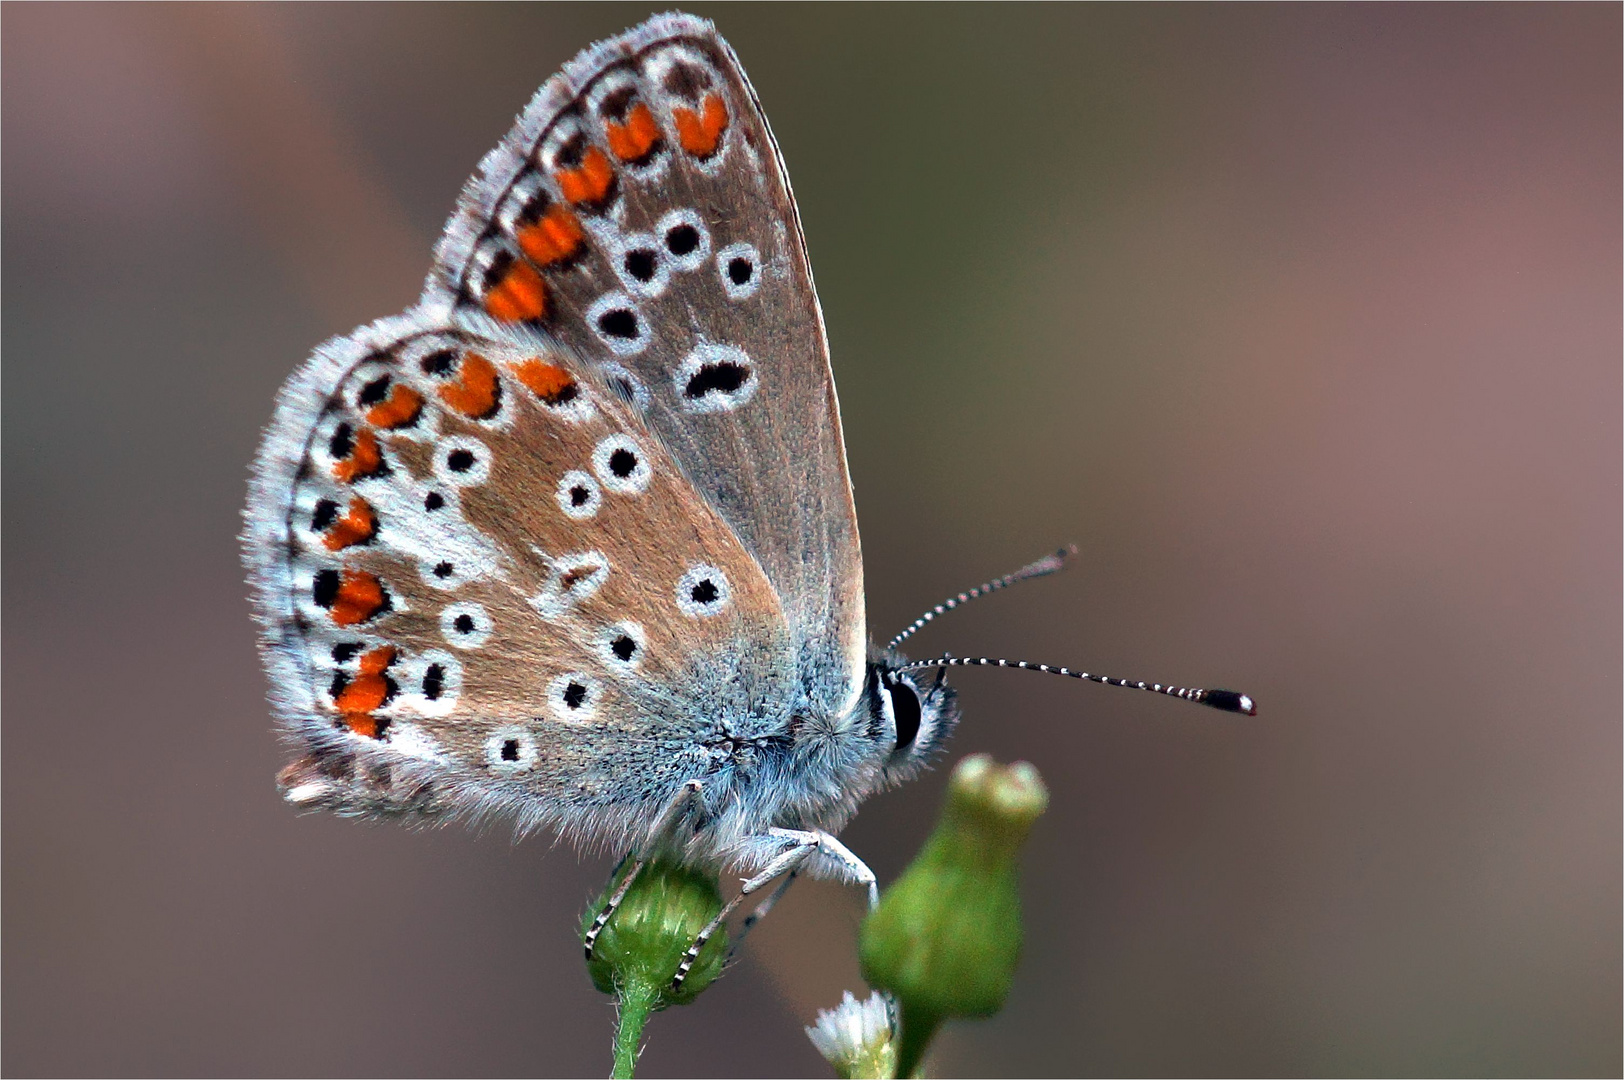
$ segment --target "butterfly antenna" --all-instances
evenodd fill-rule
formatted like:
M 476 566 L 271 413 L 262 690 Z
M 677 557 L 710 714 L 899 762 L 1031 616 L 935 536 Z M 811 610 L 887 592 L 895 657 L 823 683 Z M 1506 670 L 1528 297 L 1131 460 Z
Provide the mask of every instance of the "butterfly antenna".
M 887 648 L 891 650 L 939 616 L 977 598 L 1003 589 L 1022 581 L 1055 573 L 1063 569 L 1067 559 L 1078 552 L 1075 545 L 1071 545 L 1009 574 L 958 594 L 926 612 L 888 642 Z
M 1230 690 L 1189 688 L 1127 680 L 1044 664 L 984 657 L 966 658 L 948 655 L 934 659 L 904 663 L 899 670 L 904 671 L 965 666 L 1007 667 L 1045 672 L 1104 684 L 1154 692 L 1205 705 L 1224 711 L 1256 716 L 1256 704 L 1249 695 Z

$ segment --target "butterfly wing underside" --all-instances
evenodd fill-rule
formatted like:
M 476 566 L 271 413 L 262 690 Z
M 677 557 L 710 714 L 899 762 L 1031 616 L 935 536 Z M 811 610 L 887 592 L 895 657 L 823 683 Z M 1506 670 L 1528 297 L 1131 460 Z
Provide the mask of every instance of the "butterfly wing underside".
M 796 210 L 775 144 L 734 54 L 705 21 L 670 14 L 586 50 L 545 85 L 466 188 L 439 246 L 425 293 L 412 310 L 328 343 L 285 386 L 255 466 L 245 543 L 277 710 L 306 753 L 280 777 L 290 800 L 349 812 L 514 814 L 522 828 L 559 824 L 578 839 L 633 843 L 686 780 L 709 776 L 739 835 L 760 827 L 746 795 L 753 753 L 775 754 L 800 718 L 846 719 L 862 685 L 864 634 L 861 559 L 826 343 Z
M 668 14 L 584 52 L 539 92 L 503 143 L 482 162 L 441 242 L 426 298 L 452 305 L 459 318 L 548 335 L 593 361 L 597 378 L 626 396 L 762 568 L 778 594 L 788 621 L 807 710 L 826 717 L 844 717 L 859 692 L 865 654 L 862 563 L 825 334 L 797 212 L 776 143 L 734 53 L 705 20 Z

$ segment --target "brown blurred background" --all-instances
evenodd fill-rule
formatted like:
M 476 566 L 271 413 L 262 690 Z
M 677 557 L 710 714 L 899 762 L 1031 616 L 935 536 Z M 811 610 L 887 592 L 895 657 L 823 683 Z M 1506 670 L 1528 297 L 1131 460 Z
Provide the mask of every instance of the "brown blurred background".
M 968 717 L 952 750 L 1034 760 L 1054 791 L 1026 861 L 1027 954 L 1004 1014 L 949 1030 L 934 1061 L 938 1074 L 1619 1074 L 1620 898 L 1620 6 L 708 7 L 753 77 L 792 170 L 832 339 L 878 634 L 950 593 L 1071 540 L 1083 552 L 1073 572 L 976 605 L 922 634 L 918 651 L 989 652 L 1253 692 L 1264 714 L 1248 722 L 1141 695 L 1002 671 L 959 674 Z M 608 1068 L 612 1007 L 586 983 L 573 920 L 609 868 L 540 837 L 514 845 L 504 829 L 415 832 L 291 814 L 270 784 L 283 755 L 271 732 L 235 546 L 247 465 L 278 385 L 318 341 L 411 302 L 459 185 L 535 88 L 576 50 L 649 14 L 639 7 L 8 7 L 4 8 L 4 1071 L 9 1074 L 600 1074 Z M 799 1028 L 857 982 L 854 891 L 799 888 L 715 990 L 651 1024 L 646 1075 L 827 1075 Z M 869 804 L 845 838 L 890 880 L 926 834 L 942 790 L 940 773 Z

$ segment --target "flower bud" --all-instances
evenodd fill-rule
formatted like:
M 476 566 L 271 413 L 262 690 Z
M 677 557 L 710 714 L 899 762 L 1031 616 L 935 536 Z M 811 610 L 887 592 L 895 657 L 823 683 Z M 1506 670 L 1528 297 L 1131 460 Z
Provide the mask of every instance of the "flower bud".
M 727 939 L 725 929 L 713 935 L 702 948 L 677 991 L 671 985 L 685 954 L 724 906 L 715 874 L 656 860 L 643 867 L 596 938 L 587 967 L 596 989 L 616 996 L 620 1014 L 615 1046 L 614 1076 L 631 1077 L 639 1049 L 642 1030 L 650 1013 L 692 1001 L 720 975 L 726 963 Z M 582 938 L 635 864 L 629 861 L 614 874 L 604 891 L 584 913 Z
M 613 995 L 632 985 L 645 985 L 656 992 L 655 1010 L 691 1001 L 720 975 L 726 959 L 726 932 L 718 932 L 705 945 L 675 995 L 669 987 L 685 954 L 723 906 L 716 875 L 667 862 L 655 861 L 644 866 L 596 940 L 588 969 L 596 989 Z M 634 864 L 628 863 L 613 876 L 603 892 L 585 912 L 582 931 L 583 939 L 588 928 Z
M 1048 794 L 1034 766 L 1023 762 L 1001 767 L 985 754 L 964 758 L 951 775 L 947 799 L 937 828 L 903 876 L 883 896 L 879 906 L 864 922 L 860 937 L 860 961 L 869 985 L 893 994 L 901 1010 L 898 1075 L 910 1075 L 917 1067 L 929 1039 L 943 1018 L 985 1016 L 998 1012 L 1008 994 L 1022 941 L 1016 858 L 1031 826 L 1047 805 Z

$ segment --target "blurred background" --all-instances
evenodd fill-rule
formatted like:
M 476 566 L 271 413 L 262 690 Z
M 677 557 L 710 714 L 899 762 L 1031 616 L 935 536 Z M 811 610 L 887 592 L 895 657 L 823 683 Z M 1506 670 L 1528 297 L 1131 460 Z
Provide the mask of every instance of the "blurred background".
M 922 633 L 916 652 L 994 653 L 1253 693 L 1263 715 L 1246 721 L 1152 697 L 1006 671 L 959 673 L 967 718 L 952 749 L 1036 762 L 1054 792 L 1026 860 L 1027 953 L 1004 1014 L 948 1030 L 932 1065 L 938 1075 L 1618 1074 L 1620 1070 L 1621 20 L 1619 6 L 701 7 L 746 62 L 791 167 L 828 323 L 864 540 L 874 630 L 883 637 L 940 598 L 1072 541 L 1082 553 L 1070 573 L 979 603 Z M 4 1071 L 9 1074 L 590 1075 L 608 1071 L 613 1008 L 585 979 L 574 920 L 610 867 L 548 840 L 459 827 L 423 833 L 292 814 L 271 787 L 283 753 L 272 733 L 235 544 L 248 462 L 278 386 L 318 341 L 411 303 L 458 187 L 536 87 L 578 49 L 647 16 L 639 6 L 5 6 L 3 39 L 4 647 Z M 855 890 L 797 888 L 716 989 L 651 1024 L 642 1072 L 653 1075 L 828 1075 L 800 1029 L 858 981 Z M 945 772 L 869 803 L 844 839 L 891 880 L 930 829 Z

